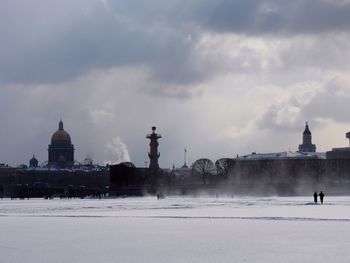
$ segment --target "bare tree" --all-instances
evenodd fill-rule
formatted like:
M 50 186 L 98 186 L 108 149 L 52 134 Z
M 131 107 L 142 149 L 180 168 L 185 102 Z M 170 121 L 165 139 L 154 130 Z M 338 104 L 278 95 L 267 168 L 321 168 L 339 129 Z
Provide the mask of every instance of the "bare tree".
M 219 159 L 215 162 L 216 172 L 218 176 L 225 176 L 225 178 L 228 174 L 230 167 L 232 164 L 233 159 L 227 158 L 223 158 Z
M 194 162 L 194 163 L 192 166 L 192 175 L 201 177 L 203 184 L 207 184 L 209 177 L 213 174 L 215 169 L 212 161 L 208 159 L 203 158 Z

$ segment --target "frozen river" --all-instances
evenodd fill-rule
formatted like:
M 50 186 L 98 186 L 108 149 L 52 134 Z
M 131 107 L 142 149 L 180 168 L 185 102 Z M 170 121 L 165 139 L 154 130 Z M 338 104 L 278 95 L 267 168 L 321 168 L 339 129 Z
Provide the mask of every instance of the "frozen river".
M 158 200 L 154 197 L 109 199 L 97 200 L 93 199 L 49 200 L 36 199 L 26 200 L 0 200 L 0 262 L 8 263 L 31 262 L 36 263 L 57 262 L 155 262 L 294 262 L 350 262 L 350 197 L 326 197 L 325 205 L 312 205 L 312 197 L 226 198 L 200 197 L 202 198 L 172 197 Z

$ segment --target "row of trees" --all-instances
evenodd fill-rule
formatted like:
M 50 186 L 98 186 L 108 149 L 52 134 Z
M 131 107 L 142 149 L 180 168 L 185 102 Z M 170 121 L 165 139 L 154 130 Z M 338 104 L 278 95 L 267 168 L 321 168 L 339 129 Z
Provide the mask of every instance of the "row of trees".
M 199 180 L 205 185 L 209 183 L 215 182 L 221 179 L 227 179 L 229 172 L 231 166 L 232 168 L 233 159 L 227 158 L 222 158 L 218 160 L 214 163 L 210 159 L 204 158 L 196 160 L 193 164 L 191 168 L 191 174 L 192 179 Z M 130 162 L 123 162 L 119 164 L 120 167 L 131 168 L 136 168 L 134 164 Z M 125 177 L 131 180 L 131 174 Z M 120 173 L 125 175 L 125 171 Z M 191 178 L 186 178 L 190 180 Z M 141 178 L 137 179 L 134 180 L 138 180 Z
M 222 179 L 227 178 L 230 167 L 232 163 L 233 159 L 227 158 L 222 158 L 213 163 L 210 159 L 202 158 L 203 159 L 199 159 L 193 163 L 192 168 L 192 176 L 199 178 L 202 180 L 203 184 L 207 184 L 211 179 Z

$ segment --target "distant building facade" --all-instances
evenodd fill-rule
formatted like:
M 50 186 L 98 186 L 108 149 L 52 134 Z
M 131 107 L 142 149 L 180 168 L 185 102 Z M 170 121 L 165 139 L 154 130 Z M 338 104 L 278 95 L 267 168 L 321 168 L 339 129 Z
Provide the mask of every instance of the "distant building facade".
M 51 166 L 63 168 L 68 167 L 72 167 L 74 164 L 74 146 L 71 142 L 71 137 L 64 129 L 62 119 L 59 123 L 59 129 L 53 134 L 51 139 L 51 143 L 48 147 L 48 165 Z
M 326 157 L 325 153 L 307 152 L 303 152 L 283 151 L 285 152 L 269 153 L 258 153 L 254 152 L 251 154 L 236 157 L 236 160 L 276 160 L 297 159 L 326 159 Z
M 305 129 L 303 133 L 303 143 L 299 145 L 299 152 L 316 152 L 316 145 L 314 144 L 312 144 L 312 135 L 308 125 L 308 123 L 306 123 Z
M 350 159 L 350 147 L 343 147 L 341 148 L 334 148 L 330 151 L 326 152 L 327 159 Z M 350 132 L 349 132 L 345 135 L 350 141 Z

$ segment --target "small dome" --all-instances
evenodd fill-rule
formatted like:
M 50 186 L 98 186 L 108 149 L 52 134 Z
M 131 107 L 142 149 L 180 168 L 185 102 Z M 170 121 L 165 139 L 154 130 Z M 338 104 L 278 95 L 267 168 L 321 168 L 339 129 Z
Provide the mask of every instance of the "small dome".
M 59 124 L 59 129 L 53 134 L 51 140 L 51 144 L 58 144 L 56 143 L 63 144 L 61 143 L 67 144 L 71 144 L 71 140 L 70 136 L 63 128 L 63 123 L 61 120 Z
M 35 157 L 34 154 L 32 158 L 31 157 L 29 164 L 30 162 L 30 167 L 38 167 L 38 161 Z

